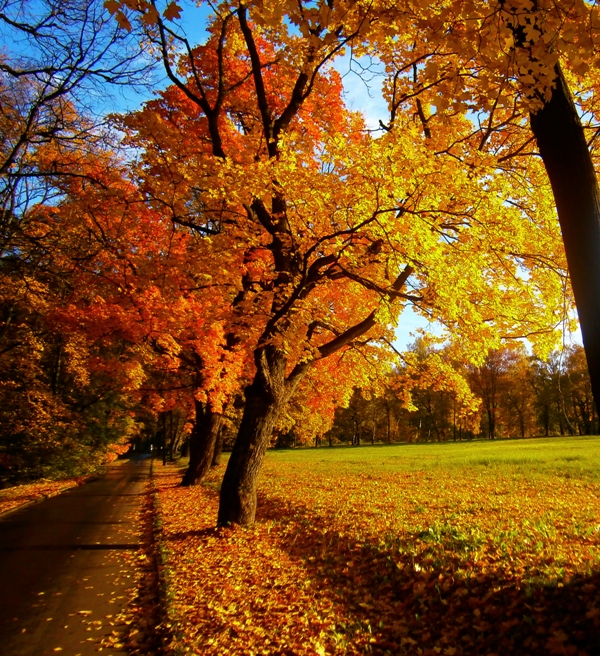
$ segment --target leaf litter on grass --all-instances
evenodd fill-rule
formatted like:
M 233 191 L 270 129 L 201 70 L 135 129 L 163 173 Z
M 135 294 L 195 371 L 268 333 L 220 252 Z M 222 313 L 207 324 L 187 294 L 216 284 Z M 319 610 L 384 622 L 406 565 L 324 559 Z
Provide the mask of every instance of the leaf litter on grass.
M 40 480 L 32 483 L 19 485 L 5 489 L 0 491 L 0 514 L 19 507 L 25 504 L 45 498 L 55 496 L 68 489 L 85 483 L 91 477 L 87 475 L 54 481 L 48 480 Z
M 477 469 L 395 472 L 389 470 L 362 472 L 356 466 L 306 465 L 267 461 L 260 482 L 258 520 L 253 528 L 214 528 L 218 504 L 217 486 L 223 470 L 213 472 L 204 487 L 179 488 L 181 470 L 169 466 L 156 472 L 170 624 L 174 625 L 172 648 L 177 652 L 201 654 L 397 654 L 450 655 L 561 654 L 582 656 L 600 654 L 600 485 L 596 482 L 549 475 L 535 477 Z

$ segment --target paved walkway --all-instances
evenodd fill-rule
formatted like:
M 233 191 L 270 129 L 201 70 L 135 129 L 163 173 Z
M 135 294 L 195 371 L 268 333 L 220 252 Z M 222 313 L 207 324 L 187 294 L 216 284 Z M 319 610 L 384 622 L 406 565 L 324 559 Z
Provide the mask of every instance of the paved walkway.
M 134 568 L 122 554 L 133 553 L 139 546 L 138 510 L 150 468 L 150 459 L 138 459 L 110 466 L 107 473 L 95 480 L 57 496 L 12 512 L 0 517 L 0 655 L 5 656 L 41 656 L 60 654 L 67 656 L 86 656 L 98 653 L 101 640 L 120 630 L 118 617 L 128 598 L 128 591 L 134 583 Z M 115 656 L 128 653 L 123 649 L 105 646 L 100 653 Z

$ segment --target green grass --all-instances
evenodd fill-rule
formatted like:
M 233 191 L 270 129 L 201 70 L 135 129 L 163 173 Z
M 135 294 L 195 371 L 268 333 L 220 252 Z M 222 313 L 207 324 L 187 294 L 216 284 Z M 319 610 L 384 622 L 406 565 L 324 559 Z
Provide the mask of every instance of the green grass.
M 498 470 L 503 473 L 552 474 L 570 477 L 571 476 L 600 480 L 600 436 L 537 438 L 533 439 L 434 443 L 381 445 L 356 447 L 342 446 L 278 450 L 270 450 L 266 456 L 272 464 L 279 462 L 324 469 L 334 465 L 346 470 L 403 471 L 428 470 L 437 468 L 482 469 Z

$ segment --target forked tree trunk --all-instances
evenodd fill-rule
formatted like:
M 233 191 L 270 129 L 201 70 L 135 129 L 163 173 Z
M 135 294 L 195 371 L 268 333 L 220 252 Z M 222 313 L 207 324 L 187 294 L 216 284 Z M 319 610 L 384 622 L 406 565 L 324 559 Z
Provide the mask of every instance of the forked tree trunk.
M 196 421 L 189 440 L 190 459 L 189 464 L 182 481 L 181 486 L 199 485 L 210 469 L 212 463 L 216 441 L 223 419 L 223 415 L 212 411 L 209 405 L 195 400 Z
M 581 122 L 562 71 L 557 64 L 556 70 L 557 76 L 551 99 L 536 113 L 530 116 L 531 126 L 552 187 L 562 233 L 570 276 L 579 317 L 594 399 L 598 408 L 600 401 L 600 192 L 596 174 Z
M 288 362 L 286 353 L 272 344 L 274 332 L 269 334 L 269 342 L 258 347 L 254 353 L 256 372 L 253 382 L 245 390 L 245 406 L 238 434 L 222 482 L 217 523 L 222 526 L 232 523 L 250 525 L 254 522 L 256 510 L 256 492 L 258 476 L 266 450 L 269 446 L 276 422 L 303 378 L 317 360 L 303 361 L 295 365 L 290 373 L 286 372 Z M 365 319 L 318 348 L 320 358 L 328 357 L 367 332 L 377 323 L 374 309 Z M 407 264 L 391 287 L 390 293 L 399 293 L 414 270 Z

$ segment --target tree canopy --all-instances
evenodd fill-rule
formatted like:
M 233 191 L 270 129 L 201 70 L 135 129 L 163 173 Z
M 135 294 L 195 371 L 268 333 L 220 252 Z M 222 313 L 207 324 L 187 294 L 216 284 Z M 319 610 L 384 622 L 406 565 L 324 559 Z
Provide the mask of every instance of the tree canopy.
M 356 387 L 385 388 L 386 375 L 399 364 L 393 334 L 406 306 L 443 326 L 448 358 L 476 368 L 504 345 L 527 339 L 543 359 L 555 348 L 573 305 L 556 206 L 556 190 L 545 159 L 537 157 L 528 122 L 549 104 L 557 75 L 571 84 L 586 113 L 594 115 L 593 84 L 594 14 L 585 3 L 372 3 L 222 3 L 212 8 L 203 44 L 190 42 L 177 3 L 107 1 L 104 6 L 116 17 L 115 34 L 104 42 L 107 66 L 81 65 L 74 88 L 39 106 L 55 116 L 56 126 L 41 139 L 10 78 L 29 79 L 7 63 L 3 128 L 6 135 L 5 249 L 2 255 L 4 352 L 12 391 L 38 386 L 50 422 L 61 415 L 64 403 L 78 420 L 108 403 L 105 414 L 133 424 L 141 416 L 190 418 L 190 465 L 184 482 L 197 484 L 206 475 L 230 413 L 240 411 L 239 426 L 222 485 L 219 523 L 252 523 L 256 507 L 256 481 L 264 454 L 276 433 L 302 426 L 304 436 L 324 434 L 334 419 L 334 407 L 348 404 Z M 75 92 L 99 75 L 118 83 L 148 59 L 114 59 L 120 40 L 141 45 L 163 67 L 168 83 L 138 109 L 109 119 L 120 137 L 100 131 Z M 336 60 L 349 50 L 358 55 L 374 55 L 383 63 L 389 115 L 378 131 L 369 130 L 362 115 L 346 106 Z M 463 377 L 439 355 L 431 353 L 426 362 L 410 354 L 402 356 L 407 375 L 437 389 L 454 392 L 460 418 L 473 417 L 476 403 Z M 589 42 L 568 30 L 589 17 Z M 40 356 L 25 365 L 25 350 L 35 343 Z M 30 177 L 46 185 L 26 195 Z M 398 388 L 396 393 L 410 405 L 410 396 Z

